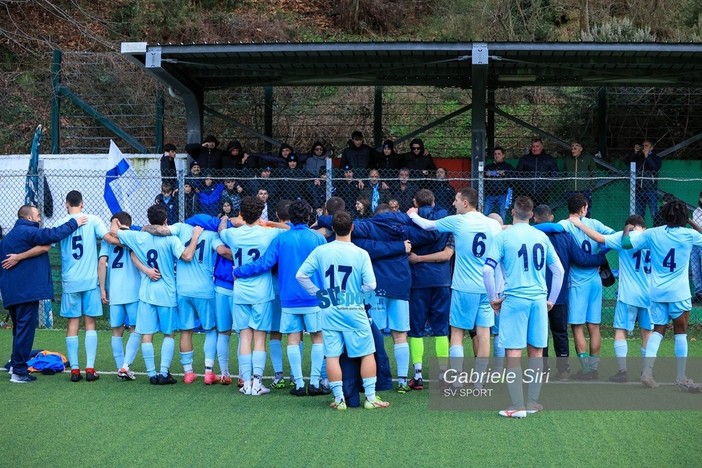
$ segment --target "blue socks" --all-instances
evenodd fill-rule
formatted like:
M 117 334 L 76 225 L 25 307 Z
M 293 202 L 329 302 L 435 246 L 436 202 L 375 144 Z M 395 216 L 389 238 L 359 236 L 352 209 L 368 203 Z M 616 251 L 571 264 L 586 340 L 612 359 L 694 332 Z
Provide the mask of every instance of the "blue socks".
M 180 353 L 181 357 L 181 363 L 183 367 L 183 369 L 185 373 L 194 371 L 193 370 L 193 365 L 192 367 L 194 351 L 190 351 L 188 352 L 182 352 Z
M 142 343 L 141 347 L 142 349 L 142 353 L 148 377 L 152 377 L 156 375 L 155 365 L 154 348 L 153 343 Z
M 650 336 L 647 343 L 645 354 L 644 365 L 644 369 L 651 370 L 654 364 L 660 344 L 664 336 L 659 333 L 654 331 Z
M 164 337 L 161 349 L 161 355 L 160 372 L 165 378 L 168 374 L 169 370 L 172 360 L 175 348 L 174 338 L 170 337 Z
M 94 369 L 95 362 L 97 350 L 98 341 L 97 332 L 96 330 L 89 330 L 85 332 L 86 363 L 86 368 Z
M 342 381 L 333 381 L 329 383 L 334 396 L 336 403 L 340 402 L 344 400 Z
M 252 372 L 254 376 L 258 376 L 262 377 L 264 371 L 266 359 L 266 351 L 253 351 L 252 356 Z
M 628 345 L 626 340 L 614 340 L 614 348 L 615 356 L 617 360 L 619 369 L 621 371 L 626 371 L 627 369 L 626 360 L 628 352 Z
M 131 332 L 125 349 L 124 360 L 122 366 L 128 368 L 131 366 L 135 359 L 138 352 L 139 346 L 141 342 L 141 335 L 135 332 Z
M 67 336 L 66 338 L 67 356 L 71 366 L 71 369 L 80 369 L 78 358 L 78 353 L 79 343 L 78 336 Z
M 119 336 L 112 336 L 111 340 L 112 352 L 116 367 L 119 370 L 124 360 L 123 337 Z
M 686 361 L 688 354 L 688 349 L 687 334 L 675 334 L 674 337 L 674 345 L 677 367 L 677 379 L 681 379 L 686 378 Z
M 241 377 L 245 385 L 250 385 L 251 380 L 252 376 L 252 354 L 241 354 L 239 360 L 240 369 Z
M 363 378 L 363 385 L 365 393 L 366 399 L 369 401 L 375 401 L 376 395 L 376 390 L 375 390 L 377 378 L 374 376 L 372 377 Z
M 231 335 L 223 334 L 217 334 L 216 352 L 220 368 L 222 375 L 229 375 L 229 357 L 230 343 Z
M 205 363 L 206 370 L 208 368 L 211 370 L 214 366 L 214 362 L 217 350 L 217 333 L 215 329 L 205 331 L 204 351 Z
M 280 340 L 269 340 L 269 346 L 271 361 L 273 369 L 276 374 L 283 372 L 283 353 L 282 344 Z
M 321 378 L 321 369 L 324 362 L 324 357 L 323 344 L 312 344 L 311 357 L 311 365 L 310 384 L 316 387 L 320 386 L 319 385 L 319 381 Z
M 304 384 L 302 371 L 301 364 L 302 358 L 300 354 L 300 350 L 299 346 L 295 345 L 288 345 L 287 350 L 291 371 L 295 381 L 296 388 L 303 388 Z
M 405 342 L 405 343 L 394 344 L 394 352 L 397 368 L 398 378 L 399 384 L 406 384 L 410 358 L 409 344 Z

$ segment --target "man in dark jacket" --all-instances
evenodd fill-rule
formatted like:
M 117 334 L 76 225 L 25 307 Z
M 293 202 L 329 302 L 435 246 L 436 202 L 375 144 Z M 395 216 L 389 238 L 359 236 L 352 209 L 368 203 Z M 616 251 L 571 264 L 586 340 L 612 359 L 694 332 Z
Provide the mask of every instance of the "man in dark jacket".
M 657 203 L 657 182 L 658 172 L 662 165 L 662 161 L 660 157 L 653 152 L 654 146 L 652 140 L 646 140 L 640 145 L 635 145 L 633 154 L 629 155 L 626 159 L 627 166 L 633 161 L 636 166 L 636 213 L 645 218 L 646 205 L 650 209 L 652 218 L 655 217 L 658 208 Z
M 38 209 L 30 205 L 23 205 L 18 211 L 18 219 L 14 227 L 0 243 L 0 259 L 3 259 L 0 275 L 0 288 L 4 306 L 8 308 L 13 322 L 13 344 L 11 362 L 12 370 L 11 383 L 27 383 L 33 381 L 35 377 L 28 375 L 27 361 L 31 352 L 38 315 L 39 300 L 53 300 L 53 287 L 48 252 L 50 244 L 58 242 L 69 235 L 89 219 L 85 216 L 80 216 L 52 229 L 39 229 L 41 217 Z
M 201 144 L 193 143 L 185 145 L 185 150 L 191 158 L 197 161 L 203 170 L 211 169 L 212 170 L 219 170 L 221 167 L 223 152 L 219 147 L 220 143 L 214 135 L 207 135 Z
M 545 233 L 551 242 L 559 258 L 564 269 L 564 278 L 568 278 L 571 263 L 583 267 L 598 267 L 606 262 L 605 252 L 601 252 L 595 255 L 585 253 L 568 232 L 559 224 L 553 222 L 554 216 L 549 206 L 544 204 L 535 207 L 533 218 L 535 227 Z M 557 360 L 558 380 L 568 380 L 568 364 L 569 352 L 568 329 L 568 287 L 563 287 L 554 306 L 549 313 L 549 323 L 553 339 L 553 345 Z M 551 273 L 547 270 L 547 281 L 550 293 Z M 548 358 L 548 348 L 544 348 L 543 358 Z
M 423 141 L 419 138 L 414 138 L 410 144 L 410 151 L 401 155 L 401 162 L 400 167 L 405 167 L 411 170 L 413 176 L 419 176 L 419 172 L 421 171 L 421 175 L 428 176 L 430 171 L 437 170 L 433 159 L 430 153 L 425 148 Z
M 176 176 L 177 174 L 175 162 L 176 150 L 176 146 L 170 143 L 165 145 L 163 149 L 164 153 L 160 161 L 160 169 L 162 180 L 162 182 L 169 182 L 173 187 L 177 187 L 177 181 Z
M 554 158 L 544 152 L 544 146 L 542 140 L 537 137 L 532 139 L 530 152 L 522 156 L 519 160 L 516 170 L 519 174 L 516 175 L 530 180 L 523 180 L 518 184 L 521 188 L 520 195 L 525 195 L 529 197 L 533 200 L 535 206 L 548 203 L 550 191 L 553 184 L 553 180 L 547 180 L 558 174 L 558 169 Z
M 362 132 L 354 130 L 348 143 L 348 147 L 343 150 L 342 155 L 341 166 L 348 166 L 354 169 L 359 168 L 366 169 L 370 167 L 374 151 L 371 147 L 364 143 L 364 138 Z
M 221 165 L 222 175 L 225 177 L 235 177 L 236 171 L 247 167 L 254 167 L 255 162 L 243 148 L 241 144 L 238 140 L 234 139 L 235 140 L 230 140 L 223 155 L 222 154 Z

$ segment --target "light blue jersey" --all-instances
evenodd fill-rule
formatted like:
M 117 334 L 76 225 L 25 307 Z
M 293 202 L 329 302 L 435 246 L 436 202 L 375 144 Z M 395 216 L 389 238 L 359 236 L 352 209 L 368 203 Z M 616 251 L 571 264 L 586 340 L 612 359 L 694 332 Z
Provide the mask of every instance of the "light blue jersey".
M 139 291 L 141 279 L 139 271 L 132 261 L 129 249 L 123 246 L 117 246 L 109 244 L 103 240 L 101 246 L 99 257 L 107 257 L 107 287 L 110 305 L 116 305 L 129 304 L 137 302 L 139 298 Z
M 219 245 L 223 245 L 216 232 L 208 231 L 203 231 L 199 237 L 197 246 L 193 255 L 192 261 L 188 262 L 178 259 L 177 264 L 176 287 L 178 296 L 207 299 L 215 298 L 213 275 L 216 256 L 216 250 Z M 192 237 L 193 227 L 184 223 L 177 223 L 169 227 L 172 234 L 178 237 L 181 242 L 187 247 Z
M 649 285 L 651 269 L 651 252 L 647 249 L 637 250 L 631 249 L 627 250 L 623 249 L 621 241 L 623 234 L 621 231 L 614 234 L 605 236 L 605 246 L 618 252 L 619 256 L 619 267 L 618 300 L 625 304 L 641 308 L 648 308 L 650 304 Z
M 597 282 L 601 284 L 601 280 L 599 276 L 598 268 L 592 267 L 581 267 L 571 263 L 569 275 L 569 286 L 572 288 L 587 284 L 591 282 Z M 595 254 L 599 252 L 599 244 L 595 241 L 591 239 L 580 229 L 566 219 L 559 222 L 564 228 L 566 232 L 570 233 L 576 243 L 586 254 Z M 584 217 L 580 221 L 586 226 L 601 234 L 606 235 L 614 234 L 615 231 L 597 220 Z
M 186 247 L 175 236 L 159 237 L 143 232 L 119 230 L 117 234 L 121 243 L 130 248 L 141 262 L 149 267 L 158 269 L 161 275 L 160 280 L 152 281 L 147 275 L 142 275 L 141 283 L 139 291 L 139 298 L 142 302 L 156 306 L 165 307 L 176 307 L 175 262 L 182 254 Z
M 364 304 L 363 290 L 375 290 L 376 281 L 369 255 L 366 251 L 349 242 L 335 241 L 328 244 L 320 246 L 313 250 L 298 271 L 296 278 L 308 277 L 318 289 L 317 296 L 320 300 L 321 324 L 322 330 L 345 331 L 361 330 L 367 328 L 369 323 Z
M 220 237 L 223 242 L 230 247 L 235 268 L 259 259 L 266 251 L 274 238 L 284 231 L 279 229 L 262 227 L 257 225 L 251 226 L 245 225 L 238 228 L 229 228 L 220 232 Z M 255 304 L 267 302 L 273 300 L 275 296 L 272 275 L 269 270 L 255 277 L 239 279 L 235 281 L 233 291 L 233 299 L 235 304 Z
M 496 269 L 498 263 L 502 263 L 505 282 L 504 295 L 536 300 L 545 299 L 547 294 L 546 273 L 547 266 L 556 263 L 560 263 L 554 248 L 545 234 L 525 223 L 518 223 L 496 236 L 488 253 L 486 262 Z
M 98 286 L 97 268 L 98 258 L 98 250 L 97 243 L 108 231 L 102 220 L 94 215 L 84 215 L 89 218 L 87 223 L 76 230 L 69 236 L 60 241 L 63 293 L 74 293 L 92 290 Z M 73 215 L 69 215 L 58 221 L 56 225 L 64 224 L 72 218 L 76 218 L 85 214 L 80 213 Z
M 689 258 L 693 246 L 702 246 L 702 235 L 692 229 L 681 227 L 670 228 L 666 226 L 661 226 L 641 232 L 630 232 L 630 239 L 634 249 L 651 249 L 651 265 L 650 296 L 652 302 L 667 303 L 689 300 L 691 296 L 689 281 Z
M 455 240 L 455 252 L 456 258 L 451 288 L 462 292 L 486 294 L 482 273 L 486 255 L 490 248 L 494 237 L 502 231 L 500 224 L 495 220 L 487 217 L 476 211 L 458 215 L 451 215 L 436 221 L 436 228 L 441 232 L 452 232 Z

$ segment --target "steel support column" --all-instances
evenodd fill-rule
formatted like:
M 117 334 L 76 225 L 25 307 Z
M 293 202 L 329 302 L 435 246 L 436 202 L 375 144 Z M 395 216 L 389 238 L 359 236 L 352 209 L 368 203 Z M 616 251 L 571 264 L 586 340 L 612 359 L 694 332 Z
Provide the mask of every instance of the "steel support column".
M 472 158 L 471 171 L 471 186 L 475 187 L 477 183 L 478 177 L 479 163 L 484 161 L 485 157 L 486 123 L 486 104 L 488 69 L 488 49 L 486 43 L 474 43 L 472 49 L 472 135 L 471 154 Z

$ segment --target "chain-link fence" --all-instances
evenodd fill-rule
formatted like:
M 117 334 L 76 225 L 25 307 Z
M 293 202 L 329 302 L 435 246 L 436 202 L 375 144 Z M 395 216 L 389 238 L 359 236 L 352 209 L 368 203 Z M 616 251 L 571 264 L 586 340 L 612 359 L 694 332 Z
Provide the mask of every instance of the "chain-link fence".
M 237 215 L 241 199 L 246 196 L 258 196 L 266 201 L 265 218 L 277 221 L 276 206 L 283 200 L 306 199 L 319 215 L 326 200 L 333 195 L 343 198 L 347 210 L 357 218 L 369 217 L 378 204 L 387 203 L 392 210 L 405 211 L 411 206 L 414 195 L 420 188 L 430 189 L 435 195 L 436 203 L 453 213 L 452 203 L 458 188 L 474 186 L 479 191 L 479 209 L 483 212 L 487 208 L 502 215 L 505 224 L 511 223 L 510 204 L 520 194 L 530 195 L 538 203 L 547 203 L 552 209 L 556 220 L 568 218 L 567 199 L 571 193 L 582 192 L 591 200 L 591 215 L 616 231 L 621 229 L 627 216 L 636 210 L 636 191 L 641 179 L 636 173 L 615 169 L 582 174 L 560 173 L 531 177 L 515 172 L 500 178 L 499 183 L 485 171 L 480 170 L 478 180 L 471 183 L 470 172 L 422 171 L 390 169 L 377 170 L 332 168 L 333 159 L 327 159 L 316 176 L 303 169 L 290 169 L 265 167 L 201 173 L 180 171 L 170 178 L 162 178 L 160 171 L 138 167 L 116 180 L 106 180 L 105 171 L 56 169 L 40 171 L 40 179 L 46 179 L 50 194 L 40 190 L 40 207 L 44 214 L 44 226 L 51 227 L 59 224 L 67 212 L 63 206 L 66 192 L 78 189 L 84 197 L 85 212 L 97 215 L 108 225 L 111 214 L 105 201 L 106 186 L 121 203 L 121 207 L 132 215 L 134 225 L 148 224 L 146 209 L 154 203 L 164 203 L 169 211 L 169 224 L 178 222 L 200 212 L 212 216 Z M 0 171 L 0 187 L 6 200 L 0 209 L 0 225 L 6 233 L 14 224 L 18 207 L 24 203 L 25 171 Z M 702 187 L 702 178 L 697 171 L 692 177 L 689 173 L 657 178 L 658 189 L 654 206 L 660 206 L 666 197 L 675 196 L 695 207 Z M 59 316 L 59 300 L 40 304 L 40 326 L 63 328 L 66 322 Z M 604 290 L 603 324 L 611 323 L 617 290 L 616 285 Z M 56 299 L 61 296 L 60 255 L 56 248 L 50 251 Z M 615 252 L 607 255 L 615 273 L 619 264 Z M 694 323 L 700 323 L 702 312 L 697 308 L 690 319 Z M 100 328 L 109 329 L 106 311 L 99 323 Z M 647 226 L 655 223 L 649 206 L 646 211 Z

